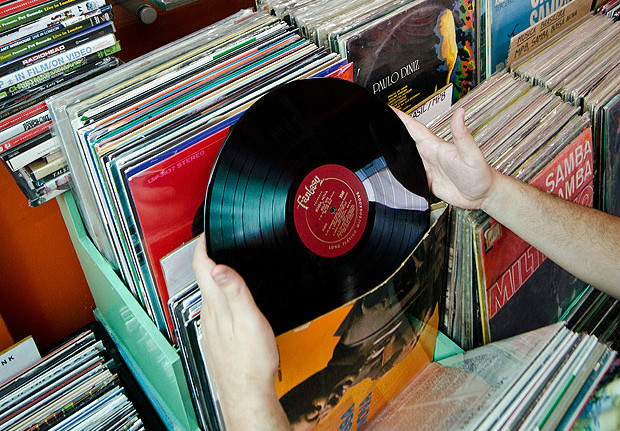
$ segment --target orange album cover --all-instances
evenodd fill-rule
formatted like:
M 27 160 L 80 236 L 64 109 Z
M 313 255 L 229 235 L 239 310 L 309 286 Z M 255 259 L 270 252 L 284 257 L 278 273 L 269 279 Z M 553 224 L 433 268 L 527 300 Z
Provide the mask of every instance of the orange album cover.
M 439 319 L 439 302 L 445 282 L 447 223 L 447 211 L 443 211 L 412 253 L 392 276 L 378 287 L 358 298 L 304 325 L 279 335 L 276 339 L 280 355 L 280 364 L 276 387 L 281 402 L 294 430 L 358 430 L 390 402 L 433 358 Z

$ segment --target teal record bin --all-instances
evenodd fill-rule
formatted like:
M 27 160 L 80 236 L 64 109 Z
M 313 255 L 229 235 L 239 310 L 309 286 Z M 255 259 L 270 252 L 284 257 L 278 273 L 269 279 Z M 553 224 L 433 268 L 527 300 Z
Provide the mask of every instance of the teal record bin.
M 107 329 L 127 364 L 160 415 L 169 430 L 190 431 L 200 431 L 180 356 L 154 324 L 106 259 L 98 251 L 87 234 L 72 192 L 68 191 L 57 198 L 61 212 L 96 305 L 95 315 Z
M 178 353 L 157 328 L 106 259 L 98 251 L 87 234 L 72 192 L 68 191 L 57 198 L 59 206 L 77 255 L 96 304 L 95 316 L 105 326 L 126 362 L 169 430 L 190 431 L 200 430 L 191 398 L 181 359 Z M 434 356 L 437 361 L 464 351 L 442 333 L 438 333 Z

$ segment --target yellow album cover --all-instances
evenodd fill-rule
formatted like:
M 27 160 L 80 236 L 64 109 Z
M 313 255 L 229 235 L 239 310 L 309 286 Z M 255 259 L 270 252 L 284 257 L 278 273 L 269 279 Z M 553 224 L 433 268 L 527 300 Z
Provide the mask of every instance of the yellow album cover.
M 294 430 L 358 430 L 391 401 L 433 358 L 439 320 L 439 302 L 445 283 L 447 252 L 447 210 L 439 209 L 440 215 L 412 253 L 392 276 L 379 286 L 360 297 L 306 324 L 279 335 L 276 339 L 280 355 L 280 364 L 276 387 L 281 402 Z

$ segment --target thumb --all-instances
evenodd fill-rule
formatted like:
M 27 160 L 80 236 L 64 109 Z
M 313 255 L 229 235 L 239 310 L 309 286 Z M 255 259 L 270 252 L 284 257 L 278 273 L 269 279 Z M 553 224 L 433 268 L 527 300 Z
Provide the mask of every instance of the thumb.
M 470 165 L 481 162 L 479 161 L 484 158 L 475 140 L 466 126 L 464 118 L 465 116 L 465 111 L 463 108 L 459 108 L 453 113 L 450 124 L 453 140 L 460 156 L 466 164 Z

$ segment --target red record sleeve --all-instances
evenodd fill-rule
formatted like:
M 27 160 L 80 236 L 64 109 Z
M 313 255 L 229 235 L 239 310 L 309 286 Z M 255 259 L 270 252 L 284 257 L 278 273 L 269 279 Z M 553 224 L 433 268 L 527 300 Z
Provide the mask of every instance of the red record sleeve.
M 160 259 L 185 242 L 193 238 L 192 226 L 197 213 L 200 209 L 203 202 L 211 168 L 230 128 L 225 128 L 129 178 L 129 186 L 138 217 L 144 244 L 161 302 L 164 306 L 168 302 L 169 296 L 160 262 Z M 173 327 L 168 307 L 163 307 L 169 329 Z M 202 211 L 200 217 L 202 227 Z

